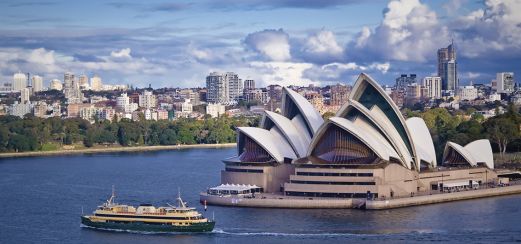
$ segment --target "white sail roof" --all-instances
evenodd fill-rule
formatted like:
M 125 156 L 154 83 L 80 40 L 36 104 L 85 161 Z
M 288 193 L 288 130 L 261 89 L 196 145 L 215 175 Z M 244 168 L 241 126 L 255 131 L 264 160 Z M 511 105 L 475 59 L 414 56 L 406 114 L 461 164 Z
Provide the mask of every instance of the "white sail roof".
M 307 125 L 311 130 L 312 134 L 316 133 L 319 127 L 323 124 L 324 120 L 318 111 L 302 96 L 296 92 L 291 89 L 284 87 L 283 90 L 287 96 L 283 96 L 283 102 L 285 105 L 288 101 L 286 99 L 288 96 L 298 108 Z M 287 117 L 289 111 L 285 111 L 288 106 L 283 106 L 283 111 L 281 112 Z
M 268 111 L 265 111 L 265 115 L 263 119 L 262 125 L 264 129 L 267 129 L 268 123 L 270 121 L 281 131 L 285 138 L 289 143 L 299 158 L 305 156 L 307 148 L 311 140 L 301 132 L 299 132 L 292 122 L 292 121 L 285 117 L 277 113 L 272 112 Z
M 357 101 L 371 111 L 374 106 L 378 106 L 379 110 L 380 110 L 377 116 L 382 117 L 386 117 L 395 129 L 400 139 L 405 145 L 409 155 L 415 161 L 415 165 L 419 165 L 420 159 L 416 155 L 415 145 L 412 141 L 411 133 L 406 124 L 405 120 L 397 106 L 379 84 L 366 74 L 365 73 L 361 73 L 354 85 L 349 97 L 350 100 Z M 402 150 L 399 150 L 401 155 L 408 158 Z
M 406 123 L 409 130 L 413 132 L 411 135 L 413 143 L 415 146 L 416 154 L 419 158 L 419 159 L 429 163 L 431 167 L 436 167 L 437 163 L 436 160 L 436 156 L 434 144 L 430 133 L 423 119 L 417 117 L 413 117 L 406 120 Z M 420 164 L 416 166 L 420 169 Z
M 444 161 L 448 155 L 449 150 L 454 150 L 458 153 L 468 162 L 470 166 L 476 166 L 477 164 L 476 160 L 474 158 L 470 152 L 460 145 L 456 143 L 448 141 L 446 145 L 443 157 Z
M 490 141 L 487 139 L 480 139 L 482 140 L 477 140 L 470 143 L 463 147 L 473 156 L 474 160 L 475 158 L 476 163 L 484 163 L 488 168 L 493 169 L 494 169 L 494 165 L 492 147 L 491 149 Z
M 261 128 L 251 127 L 237 127 L 238 132 L 247 136 L 256 142 L 260 146 L 265 150 L 278 162 L 283 162 L 285 158 L 289 158 L 293 159 L 297 157 L 296 156 L 290 145 L 284 140 L 280 140 L 273 134 L 269 131 Z M 243 145 L 238 145 L 238 148 L 240 151 Z M 239 154 L 241 153 L 239 150 Z

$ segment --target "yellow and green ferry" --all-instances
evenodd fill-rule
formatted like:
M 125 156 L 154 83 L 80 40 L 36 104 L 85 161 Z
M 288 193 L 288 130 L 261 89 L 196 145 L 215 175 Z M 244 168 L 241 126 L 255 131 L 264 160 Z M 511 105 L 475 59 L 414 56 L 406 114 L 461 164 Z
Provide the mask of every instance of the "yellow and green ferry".
M 114 203 L 115 196 L 113 192 L 111 197 L 94 211 L 92 215 L 81 216 L 81 223 L 85 226 L 102 229 L 134 231 L 155 232 L 211 232 L 215 226 L 215 222 L 204 217 L 194 208 L 187 206 L 180 196 L 177 197 L 178 206 L 169 205 L 168 207 L 155 207 L 150 204 L 142 204 L 137 207 Z

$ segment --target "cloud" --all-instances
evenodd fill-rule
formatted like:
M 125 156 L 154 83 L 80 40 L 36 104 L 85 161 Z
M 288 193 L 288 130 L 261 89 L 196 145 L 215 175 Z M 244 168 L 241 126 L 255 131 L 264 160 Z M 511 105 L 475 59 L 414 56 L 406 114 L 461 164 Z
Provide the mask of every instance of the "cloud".
M 215 8 L 229 10 L 270 10 L 284 8 L 316 9 L 320 9 L 336 7 L 346 5 L 350 5 L 360 3 L 364 1 L 360 0 L 329 0 L 325 1 L 309 0 L 251 0 L 247 1 L 239 0 L 222 0 L 217 2 L 213 1 L 208 1 L 208 3 L 211 8 Z
M 289 35 L 281 29 L 277 30 L 265 30 L 257 32 L 252 33 L 247 35 L 244 41 L 246 47 L 260 54 L 265 58 L 271 61 L 282 61 L 289 60 L 291 57 L 290 52 Z
M 342 58 L 344 52 L 343 47 L 339 45 L 333 32 L 328 30 L 321 30 L 312 34 L 306 39 L 302 45 L 301 49 L 299 51 L 302 53 L 305 60 L 315 62 L 330 62 L 333 60 L 338 60 Z
M 455 16 L 462 7 L 463 6 L 469 1 L 467 0 L 449 0 L 449 1 L 442 5 L 442 6 L 445 10 L 449 16 Z
M 162 3 L 151 7 L 149 10 L 154 11 L 174 12 L 184 10 L 191 6 L 191 4 L 183 3 Z
M 176 12 L 188 9 L 190 7 L 194 4 L 190 3 L 178 2 L 168 2 L 153 4 L 155 3 L 147 3 L 145 4 L 143 3 L 127 2 L 118 2 L 110 2 L 106 5 L 116 8 L 125 8 L 135 10 L 141 12 Z
M 306 63 L 280 62 L 251 62 L 249 65 L 253 68 L 259 71 L 261 80 L 266 84 L 277 84 L 282 86 L 297 85 L 307 85 L 314 82 L 308 79 L 303 77 L 304 72 L 308 69 L 312 68 L 314 64 Z
M 125 48 L 118 51 L 112 51 L 110 54 L 110 55 L 112 58 L 121 59 L 130 59 L 132 58 L 130 54 L 131 50 L 130 48 Z
M 17 2 L 9 4 L 8 6 L 11 7 L 20 7 L 39 6 L 46 6 L 55 5 L 58 3 L 54 1 L 26 1 L 28 2 L 21 1 L 17 1 Z
M 521 8 L 521 2 L 514 0 L 506 0 L 502 1 L 488 0 L 485 3 L 485 8 L 476 10 L 456 20 L 453 24 L 460 27 L 457 30 L 459 36 L 458 43 L 462 50 L 461 54 L 467 57 L 472 58 L 483 56 L 500 58 L 520 56 L 521 52 L 521 15 L 518 13 Z
M 351 82 L 355 80 L 357 75 L 362 72 L 368 72 L 373 74 L 378 73 L 383 74 L 387 73 L 390 68 L 390 63 L 373 63 L 366 65 L 361 65 L 354 62 L 343 63 L 335 62 L 319 66 L 315 66 L 311 69 L 306 70 L 304 76 L 312 80 L 317 81 L 324 83 L 336 82 L 341 81 L 347 81 Z
M 384 12 L 384 17 L 381 23 L 377 27 L 372 30 L 367 27 L 363 28 L 359 33 L 353 42 L 351 42 L 348 50 L 354 52 L 352 57 L 362 59 L 365 57 L 370 57 L 374 59 L 419 62 L 423 62 L 433 59 L 436 49 L 449 40 L 447 28 L 440 24 L 436 13 L 423 4 L 418 0 L 401 0 L 389 2 Z
M 0 48 L 0 69 L 6 81 L 14 72 L 21 71 L 43 75 L 47 78 L 55 78 L 62 77 L 64 72 L 69 71 L 74 71 L 105 72 L 109 73 L 114 72 L 120 75 L 137 75 L 141 74 L 150 75 L 165 75 L 168 69 L 166 65 L 151 62 L 145 58 L 131 58 L 129 49 L 123 49 L 118 52 L 112 52 L 110 55 L 97 57 L 88 61 L 80 60 L 73 56 L 64 55 L 52 50 L 48 50 L 44 48 L 31 49 L 13 48 Z M 125 60 L 114 60 L 115 57 L 119 58 L 124 56 Z

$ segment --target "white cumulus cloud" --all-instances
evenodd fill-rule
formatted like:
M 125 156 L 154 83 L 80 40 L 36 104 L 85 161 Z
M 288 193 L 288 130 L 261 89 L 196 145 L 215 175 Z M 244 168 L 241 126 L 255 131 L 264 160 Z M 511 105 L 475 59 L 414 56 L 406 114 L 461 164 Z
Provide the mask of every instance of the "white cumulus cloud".
M 131 53 L 131 49 L 129 48 L 123 48 L 123 49 L 115 51 L 112 51 L 110 54 L 111 57 L 116 58 L 121 58 L 130 59 L 132 58 L 130 54 Z
M 321 30 L 308 38 L 303 47 L 302 46 L 302 51 L 308 53 L 315 55 L 319 55 L 338 56 L 342 55 L 343 49 L 338 43 L 333 32 L 328 30 Z
M 281 29 L 277 30 L 265 30 L 249 34 L 245 39 L 244 42 L 248 48 L 253 50 L 257 52 L 267 59 L 271 61 L 285 61 L 291 59 L 290 49 L 289 38 L 288 34 Z

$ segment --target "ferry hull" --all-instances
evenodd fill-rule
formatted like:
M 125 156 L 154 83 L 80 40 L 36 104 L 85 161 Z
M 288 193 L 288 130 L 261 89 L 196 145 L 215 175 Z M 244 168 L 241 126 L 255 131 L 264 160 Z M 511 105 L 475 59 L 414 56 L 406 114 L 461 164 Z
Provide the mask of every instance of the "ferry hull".
M 136 231 L 153 232 L 211 232 L 215 226 L 215 222 L 194 223 L 190 225 L 183 226 L 165 225 L 149 224 L 141 222 L 122 222 L 118 223 L 114 222 L 94 222 L 90 220 L 87 216 L 82 216 L 81 221 L 83 225 L 95 228 L 118 230 Z

